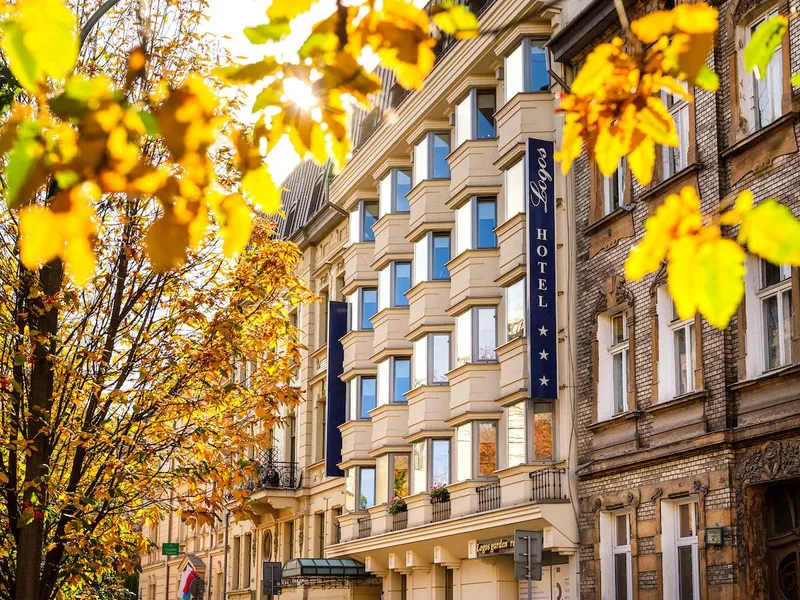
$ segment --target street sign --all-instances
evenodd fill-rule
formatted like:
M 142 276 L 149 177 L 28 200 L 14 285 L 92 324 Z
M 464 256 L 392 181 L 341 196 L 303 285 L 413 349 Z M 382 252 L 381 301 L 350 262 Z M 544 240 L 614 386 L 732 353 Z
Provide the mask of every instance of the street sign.
M 173 543 L 170 542 L 162 544 L 162 556 L 177 556 L 180 554 L 179 543 Z
M 542 581 L 542 565 L 543 533 L 539 531 L 514 530 L 514 552 L 515 574 L 517 579 L 527 580 L 528 596 L 528 600 L 532 600 L 532 580 Z
M 282 563 L 278 562 L 273 562 L 263 561 L 262 593 L 265 595 L 270 597 L 274 595 L 278 595 L 282 594 Z

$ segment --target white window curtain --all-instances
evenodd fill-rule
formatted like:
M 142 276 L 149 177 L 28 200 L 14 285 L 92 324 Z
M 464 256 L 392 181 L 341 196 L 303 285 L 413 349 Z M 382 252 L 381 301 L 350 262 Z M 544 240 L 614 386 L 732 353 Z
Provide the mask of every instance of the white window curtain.
M 414 383 L 413 387 L 417 387 L 428 383 L 428 363 L 427 365 L 428 357 L 428 336 L 423 337 L 413 342 L 413 373 Z
M 387 359 L 377 364 L 377 405 L 380 406 L 389 403 L 391 379 L 390 374 L 390 360 Z
M 522 92 L 524 88 L 523 47 L 522 42 L 511 54 L 505 57 L 504 68 L 505 102 L 509 101 L 517 94 Z
M 456 316 L 456 334 L 457 366 L 472 362 L 472 311 L 468 310 L 465 312 Z
M 416 185 L 422 181 L 429 178 L 428 166 L 429 152 L 429 136 L 426 134 L 418 143 L 414 148 L 413 173 L 413 185 Z
M 463 481 L 469 480 L 472 476 L 472 423 L 466 423 L 457 428 L 456 452 L 457 470 L 457 481 Z
M 473 248 L 473 224 L 472 213 L 474 201 L 470 200 L 456 210 L 456 255 L 460 254 L 465 251 Z
M 385 266 L 379 273 L 378 300 L 378 311 L 382 310 L 390 306 L 391 290 L 391 263 Z
M 472 139 L 473 121 L 473 111 L 472 107 L 473 101 L 473 94 L 470 93 L 460 102 L 456 106 L 456 140 L 455 147 L 459 146 L 466 141 Z
M 379 188 L 379 216 L 381 217 L 392 212 L 392 171 L 389 171 L 384 178 L 380 181 Z
M 427 234 L 416 242 L 414 244 L 414 285 L 429 280 L 428 268 L 429 260 L 429 254 L 428 250 L 429 242 L 429 234 Z
M 506 219 L 510 219 L 519 213 L 525 212 L 526 207 L 526 203 L 524 183 L 524 165 L 522 159 L 504 171 L 504 191 L 506 210 Z
M 360 230 L 361 220 L 360 216 L 361 212 L 358 205 L 354 210 L 349 213 L 349 240 L 350 244 L 357 243 L 361 240 L 361 234 Z

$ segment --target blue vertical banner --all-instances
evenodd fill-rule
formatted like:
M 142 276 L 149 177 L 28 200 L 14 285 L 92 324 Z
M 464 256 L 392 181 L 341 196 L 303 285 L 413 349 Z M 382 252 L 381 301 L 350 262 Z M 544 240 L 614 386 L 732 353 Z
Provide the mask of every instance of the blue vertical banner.
M 342 437 L 339 428 L 346 420 L 346 385 L 340 378 L 343 372 L 343 347 L 339 339 L 347 333 L 348 313 L 348 306 L 346 302 L 329 301 L 328 312 L 328 331 L 327 376 L 326 384 L 327 390 L 326 409 L 325 446 L 325 475 L 339 477 L 344 475 L 342 471 L 338 466 L 342 459 Z
M 556 272 L 554 163 L 554 142 L 530 138 L 527 140 L 525 164 L 527 197 L 527 219 L 528 347 L 530 371 L 530 397 L 540 399 L 557 399 L 558 394 L 557 371 Z

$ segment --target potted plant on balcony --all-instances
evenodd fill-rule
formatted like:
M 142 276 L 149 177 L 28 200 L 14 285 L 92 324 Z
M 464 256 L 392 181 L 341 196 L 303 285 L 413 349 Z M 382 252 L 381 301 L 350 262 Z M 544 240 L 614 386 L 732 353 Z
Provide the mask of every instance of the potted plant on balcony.
M 396 515 L 402 513 L 407 512 L 407 505 L 404 499 L 397 496 L 394 496 L 389 507 L 387 511 L 389 515 Z
M 445 487 L 444 483 L 439 485 L 433 485 L 430 490 L 431 503 L 442 503 L 449 502 L 450 498 L 449 490 Z

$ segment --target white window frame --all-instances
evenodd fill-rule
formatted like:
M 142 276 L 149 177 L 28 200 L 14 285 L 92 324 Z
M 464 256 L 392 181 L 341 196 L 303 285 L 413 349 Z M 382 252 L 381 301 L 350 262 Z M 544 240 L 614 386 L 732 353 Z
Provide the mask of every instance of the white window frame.
M 699 562 L 698 543 L 698 514 L 699 506 L 696 498 L 690 497 L 675 501 L 667 500 L 661 502 L 662 533 L 663 581 L 664 597 L 679 600 L 698 600 L 700 596 Z M 686 599 L 680 598 L 680 584 L 679 547 L 691 547 L 692 557 L 692 579 L 693 595 L 692 599 Z M 680 531 L 680 507 L 690 505 L 690 515 L 693 535 L 681 538 Z
M 436 358 L 440 353 L 435 352 L 435 338 L 439 337 L 447 339 L 447 368 L 445 373 L 449 372 L 452 367 L 452 338 L 451 333 L 429 333 L 418 339 L 413 342 L 412 371 L 412 389 L 425 385 L 450 385 L 446 378 L 442 381 L 434 381 L 434 367 Z M 420 367 L 420 363 L 425 363 L 424 373 Z
M 407 404 L 407 399 L 405 398 L 398 400 L 395 393 L 397 371 L 396 366 L 398 360 L 403 361 L 408 361 L 409 367 L 409 392 L 413 387 L 413 361 L 411 356 L 390 357 L 390 367 L 389 371 L 390 375 L 389 380 L 389 403 L 394 404 Z
M 360 201 L 355 208 L 350 214 L 350 243 L 374 243 L 374 231 L 373 234 L 373 239 L 369 240 L 365 239 L 366 233 L 365 219 L 367 214 L 366 205 L 373 205 L 377 209 L 376 214 L 379 219 L 380 215 L 380 210 L 378 201 Z
M 604 215 L 610 214 L 625 204 L 627 162 L 624 156 L 620 161 L 614 174 L 610 177 L 603 177 L 603 197 Z M 615 199 L 615 192 L 617 196 Z
M 439 177 L 434 176 L 434 151 L 435 147 L 434 142 L 436 136 L 447 137 L 448 143 L 448 148 L 451 148 L 452 142 L 452 138 L 451 131 L 431 131 L 426 133 L 414 147 L 414 153 L 413 176 L 412 185 L 416 185 L 423 181 L 430 180 L 434 180 L 449 179 L 449 163 L 448 166 L 448 175 Z
M 780 268 L 782 279 L 778 283 L 767 286 L 765 280 L 765 262 L 762 258 L 759 262 L 759 288 L 756 294 L 759 306 L 761 341 L 763 356 L 762 368 L 764 372 L 782 368 L 790 364 L 792 359 L 791 354 L 791 294 L 792 288 L 791 267 L 783 264 Z M 778 320 L 780 333 L 778 337 L 778 364 L 772 366 L 768 365 L 769 355 L 768 350 L 767 325 L 764 312 L 766 301 L 772 298 L 777 298 Z M 784 305 L 783 298 L 785 294 L 789 294 L 790 313 L 787 317 L 784 313 Z M 782 334 L 782 324 L 788 319 L 790 330 L 789 341 Z
M 689 132 L 689 103 L 681 96 L 662 90 L 661 98 L 674 120 L 679 138 L 679 147 L 662 146 L 662 179 L 666 180 L 680 172 L 688 166 Z M 681 84 L 686 90 L 686 84 Z
M 466 336 L 468 340 L 469 351 L 469 355 L 457 356 L 458 367 L 464 364 L 484 363 L 495 362 L 498 360 L 496 350 L 498 343 L 498 327 L 497 323 L 498 311 L 496 306 L 477 306 L 469 309 L 461 314 L 456 316 L 456 326 L 457 348 L 462 347 L 463 341 L 458 336 Z M 482 358 L 480 355 L 479 339 L 480 335 L 480 314 L 485 311 L 492 311 L 494 314 L 494 350 Z
M 380 295 L 377 288 L 373 287 L 361 287 L 355 292 L 348 297 L 348 302 L 350 310 L 350 331 L 372 331 L 373 327 L 366 328 L 362 326 L 362 314 L 364 307 L 364 291 L 371 290 L 376 290 L 376 309 L 380 310 Z
M 537 44 L 542 48 L 547 40 L 543 38 L 525 38 L 504 60 L 504 70 L 505 90 L 504 97 L 505 103 L 509 102 L 514 96 L 520 93 L 548 93 L 543 90 L 531 90 L 531 46 Z M 550 61 L 549 52 L 545 49 L 546 70 L 550 68 Z M 509 86 L 512 81 L 520 85 Z
M 740 71 L 743 75 L 740 79 L 740 88 L 747 103 L 746 110 L 749 133 L 753 133 L 765 127 L 782 116 L 783 76 L 783 52 L 782 43 L 777 46 L 767 67 L 767 72 L 764 79 L 758 80 L 755 70 L 751 72 L 744 71 L 743 52 L 739 52 L 739 63 Z M 766 20 L 778 15 L 778 9 L 772 8 L 751 19 L 743 28 L 743 49 L 750 40 L 753 30 Z M 766 85 L 770 98 L 770 103 L 775 112 L 768 121 L 762 121 L 762 116 L 759 110 L 757 95 L 759 85 Z
M 657 310 L 659 329 L 658 344 L 659 348 L 658 369 L 658 397 L 660 402 L 668 401 L 676 397 L 696 391 L 694 372 L 696 368 L 696 338 L 695 321 L 694 317 L 683 320 L 679 319 L 675 311 L 674 304 L 665 284 L 657 289 Z M 684 332 L 687 353 L 686 376 L 687 386 L 685 390 L 680 390 L 678 371 L 679 367 L 676 354 L 677 348 L 675 337 L 680 330 Z
M 349 380 L 346 389 L 349 421 L 367 421 L 371 418 L 361 416 L 362 404 L 362 400 L 363 380 L 375 380 L 375 407 L 379 406 L 379 395 L 377 375 L 359 375 Z
M 523 277 L 507 287 L 504 294 L 505 298 L 505 338 L 506 342 L 521 338 L 527 337 L 527 285 L 526 287 L 527 278 Z M 512 311 L 512 307 L 510 301 L 512 288 L 516 290 L 519 287 L 521 287 L 522 301 L 522 328 L 520 333 L 511 337 L 509 329 L 509 321 Z
M 600 526 L 601 558 L 601 578 L 602 596 L 611 600 L 615 600 L 617 596 L 615 571 L 616 567 L 616 556 L 622 554 L 626 555 L 627 581 L 627 600 L 633 600 L 632 576 L 631 541 L 631 522 L 632 514 L 628 511 L 606 511 L 601 513 Z M 626 516 L 627 544 L 618 545 L 616 535 L 617 531 L 616 524 L 617 517 Z
M 387 214 L 408 214 L 410 210 L 398 210 L 397 205 L 397 188 L 398 182 L 397 180 L 398 172 L 407 172 L 412 186 L 413 186 L 413 173 L 411 169 L 403 168 L 392 168 L 379 183 L 379 218 Z
M 378 504 L 377 492 L 378 486 L 378 478 L 377 469 L 375 465 L 357 466 L 357 483 L 356 487 L 357 493 L 357 510 L 354 512 L 363 512 Z M 369 505 L 362 509 L 361 506 L 361 501 L 363 481 L 363 472 L 365 469 L 374 471 L 373 483 L 372 498 L 375 504 Z
M 598 421 L 603 421 L 627 412 L 628 393 L 629 345 L 627 315 L 627 309 L 613 313 L 608 313 L 598 316 L 597 330 L 598 340 L 598 364 L 597 409 Z M 614 356 L 621 353 L 623 357 L 622 382 L 622 411 L 616 411 L 614 376 Z M 622 318 L 624 339 L 618 343 L 613 343 L 613 328 L 615 318 Z
M 525 166 L 523 160 L 519 160 L 504 171 L 504 196 L 505 202 L 506 220 L 510 219 L 518 214 L 526 212 L 527 201 L 525 183 Z
M 478 119 L 477 115 L 478 111 L 478 94 L 492 92 L 495 96 L 495 114 L 498 110 L 497 93 L 496 88 L 472 88 L 456 105 L 455 146 L 456 148 L 465 142 L 477 139 Z M 494 139 L 497 135 L 497 124 L 495 118 L 494 127 Z M 468 122 L 463 123 L 465 116 Z

